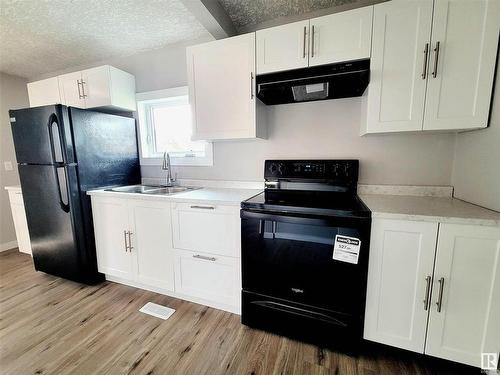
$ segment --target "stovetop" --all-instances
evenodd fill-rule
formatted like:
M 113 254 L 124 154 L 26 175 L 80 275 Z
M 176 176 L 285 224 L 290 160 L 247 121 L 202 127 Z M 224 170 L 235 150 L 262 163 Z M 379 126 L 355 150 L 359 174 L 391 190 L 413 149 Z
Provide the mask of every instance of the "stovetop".
M 353 217 L 371 217 L 371 212 L 367 207 L 355 193 L 347 192 L 313 191 L 295 190 L 280 190 L 266 189 L 265 191 L 241 203 L 241 208 L 251 210 L 282 213 L 291 213 L 332 216 Z

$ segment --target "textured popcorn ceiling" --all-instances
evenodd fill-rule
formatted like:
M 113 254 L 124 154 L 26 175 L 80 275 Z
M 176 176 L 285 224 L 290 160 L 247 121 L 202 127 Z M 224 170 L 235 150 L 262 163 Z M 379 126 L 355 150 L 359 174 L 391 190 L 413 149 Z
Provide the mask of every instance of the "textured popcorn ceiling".
M 276 18 L 302 14 L 318 10 L 357 2 L 359 0 L 219 0 L 219 1 L 228 14 L 237 29 L 241 29 L 252 25 L 256 25 Z
M 184 6 L 179 0 L 16 0 L 0 0 L 0 71 L 25 77 L 35 77 L 41 74 L 99 61 L 111 57 L 131 55 L 139 51 L 159 48 L 169 44 L 207 36 L 208 32 Z

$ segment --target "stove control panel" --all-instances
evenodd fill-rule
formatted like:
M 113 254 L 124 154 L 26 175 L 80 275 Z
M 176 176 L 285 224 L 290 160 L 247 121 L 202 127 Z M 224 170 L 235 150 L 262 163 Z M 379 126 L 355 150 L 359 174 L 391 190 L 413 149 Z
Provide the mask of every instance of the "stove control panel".
M 307 180 L 318 180 L 334 182 L 344 185 L 352 185 L 357 184 L 359 164 L 359 160 L 265 160 L 265 167 L 264 176 L 266 180 Z

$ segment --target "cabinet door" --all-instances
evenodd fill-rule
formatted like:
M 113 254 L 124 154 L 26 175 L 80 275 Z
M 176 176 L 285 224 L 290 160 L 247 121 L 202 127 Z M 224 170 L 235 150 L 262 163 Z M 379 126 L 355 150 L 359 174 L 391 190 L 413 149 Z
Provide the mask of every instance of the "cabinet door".
M 13 220 L 15 229 L 18 248 L 20 252 L 26 253 L 32 255 L 31 244 L 29 234 L 25 209 L 21 192 L 13 191 L 9 191 L 9 195 Z
M 425 353 L 434 356 L 474 366 L 480 367 L 482 352 L 500 353 L 500 227 L 447 224 L 440 225 L 432 294 L 433 300 L 429 321 Z M 439 312 L 438 301 L 441 307 Z
M 373 6 L 370 6 L 357 9 L 316 18 L 310 20 L 311 40 L 311 44 L 309 58 L 309 66 L 319 65 L 359 59 L 370 58 L 372 27 Z
M 29 97 L 30 107 L 34 107 L 48 105 L 58 104 L 62 103 L 59 91 L 58 81 L 57 77 L 47 79 L 33 82 L 27 84 L 28 95 Z
M 368 95 L 366 133 L 422 130 L 423 122 L 427 72 L 426 46 L 430 46 L 430 38 L 433 1 L 429 0 L 413 1 L 395 0 L 374 6 L 370 83 L 368 89 Z
M 175 284 L 176 292 L 188 296 L 204 300 L 214 307 L 221 308 L 231 311 L 236 312 L 239 304 L 241 285 L 238 259 L 211 255 L 211 254 L 179 250 L 175 250 Z
M 172 211 L 173 215 L 173 243 L 175 248 L 217 254 L 234 257 L 240 257 L 240 246 L 241 230 L 239 214 L 239 208 L 231 206 L 210 205 L 193 203 L 174 203 Z
M 255 68 L 255 33 L 243 35 L 189 47 L 187 51 L 189 98 L 193 114 L 193 140 L 201 140 L 251 138 L 256 136 Z
M 479 128 L 487 126 L 495 68 L 500 16 L 500 2 L 496 0 L 440 0 L 435 2 L 432 32 L 432 57 L 430 61 L 430 74 L 428 81 L 424 126 L 424 130 L 435 130 Z
M 309 20 L 305 20 L 276 27 L 260 30 L 256 32 L 257 59 L 257 74 L 262 74 L 279 71 L 308 67 L 309 31 Z
M 174 289 L 174 270 L 173 261 L 171 224 L 170 203 L 141 200 L 130 200 L 130 206 L 132 251 L 135 261 L 134 261 L 136 281 L 155 287 L 173 291 Z
M 111 105 L 110 80 L 110 67 L 106 65 L 82 71 L 82 77 L 83 83 L 82 94 L 85 98 L 85 104 L 86 108 L 102 107 Z
M 127 199 L 92 197 L 92 207 L 97 256 L 98 270 L 104 274 L 113 276 L 128 280 L 133 280 L 132 257 L 126 247 L 127 241 L 126 233 L 129 229 L 129 212 L 127 203 Z
M 67 106 L 71 106 L 81 108 L 85 108 L 85 100 L 82 93 L 82 86 L 81 82 L 82 76 L 80 71 L 71 73 L 58 76 L 59 88 L 61 96 L 62 103 Z
M 373 341 L 417 352 L 423 354 L 430 299 L 430 288 L 432 276 L 438 226 L 438 223 L 379 219 L 374 219 L 372 223 L 367 295 L 365 317 L 364 338 Z

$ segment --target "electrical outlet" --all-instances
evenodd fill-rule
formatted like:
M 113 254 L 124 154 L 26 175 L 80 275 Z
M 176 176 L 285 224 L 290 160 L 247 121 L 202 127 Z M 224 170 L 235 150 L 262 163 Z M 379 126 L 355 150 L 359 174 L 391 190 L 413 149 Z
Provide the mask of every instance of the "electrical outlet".
M 11 171 L 13 170 L 13 166 L 11 161 L 5 161 L 4 164 L 4 169 L 7 171 Z

